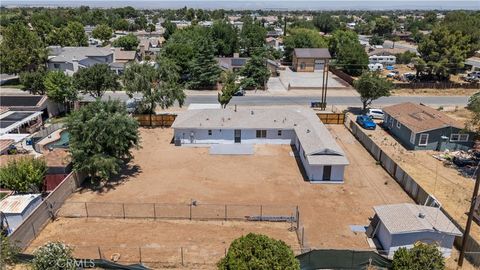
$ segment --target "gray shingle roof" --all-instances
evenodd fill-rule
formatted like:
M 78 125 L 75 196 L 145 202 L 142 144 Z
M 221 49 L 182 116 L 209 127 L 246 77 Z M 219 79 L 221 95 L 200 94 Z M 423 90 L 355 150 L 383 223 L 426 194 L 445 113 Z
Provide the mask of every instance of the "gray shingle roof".
M 108 56 L 114 53 L 112 51 L 110 48 L 90 47 L 66 47 L 58 48 L 50 47 L 50 53 L 49 62 L 70 62 L 74 59 L 79 61 L 86 58 L 90 56 Z
M 304 108 L 289 109 L 283 108 L 256 109 L 238 108 L 236 112 L 234 109 L 229 108 L 225 109 L 188 110 L 179 114 L 172 126 L 173 128 L 190 129 L 273 129 L 294 130 L 307 156 L 307 160 L 311 164 L 346 165 L 349 163 L 343 151 L 330 134 L 313 110 Z
M 328 59 L 332 58 L 327 48 L 295 48 L 294 50 L 294 54 L 295 54 L 297 58 L 314 58 L 324 59 Z
M 429 232 L 440 232 L 453 235 L 461 235 L 461 232 L 456 227 L 445 215 L 439 208 L 419 205 L 404 203 L 402 204 L 398 204 L 375 206 L 374 209 L 377 215 L 390 233 L 395 234 L 416 232 L 420 232 L 424 231 Z M 422 214 L 423 218 L 419 216 Z

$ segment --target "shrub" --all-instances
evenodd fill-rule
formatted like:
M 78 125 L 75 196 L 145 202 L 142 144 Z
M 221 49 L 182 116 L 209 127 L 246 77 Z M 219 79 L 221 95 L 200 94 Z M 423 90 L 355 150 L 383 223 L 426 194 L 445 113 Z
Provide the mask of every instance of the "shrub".
M 445 262 L 441 252 L 438 250 L 437 245 L 420 243 L 416 244 L 412 249 L 401 248 L 396 251 L 394 255 L 392 266 L 392 270 L 422 270 L 426 269 L 433 270 L 441 270 L 445 269 Z
M 0 245 L 1 243 L 0 250 L 0 265 L 7 265 L 14 264 L 16 261 L 16 256 L 20 250 L 17 246 L 10 242 L 10 241 L 7 237 L 0 233 Z
M 72 249 L 66 245 L 60 242 L 50 242 L 41 247 L 34 252 L 34 258 L 32 261 L 32 268 L 35 270 L 65 270 L 76 269 L 76 268 L 72 254 Z
M 251 269 L 264 270 L 279 269 L 285 270 L 294 269 L 300 269 L 300 266 L 292 251 L 283 241 L 270 238 L 264 235 L 249 233 L 248 235 L 240 237 L 232 242 L 229 248 L 227 255 L 218 264 L 218 269 Z
M 47 171 L 46 163 L 44 159 L 36 159 L 32 157 L 22 157 L 22 158 L 10 160 L 6 165 L 0 168 L 0 179 L 1 187 L 13 190 L 20 193 L 35 192 L 41 191 L 45 175 Z

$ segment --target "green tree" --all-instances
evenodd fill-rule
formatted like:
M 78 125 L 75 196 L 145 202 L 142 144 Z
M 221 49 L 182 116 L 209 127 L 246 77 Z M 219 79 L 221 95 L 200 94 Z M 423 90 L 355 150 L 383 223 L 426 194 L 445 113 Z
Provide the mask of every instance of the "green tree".
M 68 110 L 70 109 L 71 105 L 77 98 L 77 92 L 74 88 L 72 84 L 72 78 L 66 75 L 61 71 L 50 71 L 46 76 L 44 81 L 44 85 L 48 98 L 55 102 L 64 106 Z
M 60 242 L 50 242 L 40 247 L 34 251 L 34 257 L 31 263 L 33 270 L 72 270 L 76 269 L 76 267 L 72 253 L 74 251 L 70 247 Z
M 480 92 L 477 92 L 469 98 L 467 108 L 469 110 L 472 112 L 472 116 L 469 122 L 467 122 L 466 128 L 469 130 L 478 134 L 480 133 Z
M 241 30 L 239 43 L 240 47 L 246 55 L 250 55 L 250 54 L 254 49 L 263 47 L 265 44 L 265 42 L 267 31 L 258 21 L 254 21 L 249 17 L 245 19 Z
M 16 257 L 20 251 L 21 249 L 13 243 L 12 243 L 8 237 L 4 236 L 4 232 L 0 232 L 0 265 L 12 265 L 16 263 Z
M 314 17 L 313 22 L 316 27 L 321 31 L 325 33 L 330 33 L 334 31 L 340 27 L 340 25 L 337 19 L 335 19 L 330 15 L 326 13 L 320 13 L 320 14 Z
M 163 36 L 166 39 L 164 40 L 168 40 L 173 34 L 176 30 L 176 25 L 169 20 L 165 20 L 162 24 L 162 28 L 163 26 L 165 29 Z
M 23 24 L 19 23 L 15 23 L 6 27 L 2 31 L 2 36 L 3 38 L 0 44 L 0 73 L 17 74 L 23 71 L 35 70 L 46 63 L 47 57 L 47 51 L 40 39 L 35 32 L 31 31 Z
M 137 46 L 138 46 L 139 42 L 138 38 L 134 35 L 130 33 L 124 36 L 120 37 L 114 41 L 112 45 L 115 47 L 119 47 L 123 49 L 124 50 L 130 51 L 131 50 L 136 50 Z
M 427 66 L 426 71 L 429 75 L 434 75 L 440 79 L 448 79 L 450 75 L 458 73 L 464 66 L 464 62 L 470 49 L 469 37 L 464 35 L 459 31 L 453 32 L 445 27 L 435 27 L 430 35 L 426 36 L 418 46 L 418 51 L 421 57 L 426 63 Z
M 384 39 L 380 36 L 376 34 L 372 36 L 369 40 L 369 44 L 373 46 L 374 45 L 383 45 L 384 43 Z
M 375 25 L 372 32 L 375 34 L 376 34 L 383 37 L 388 36 L 390 36 L 393 31 L 394 27 L 394 25 L 393 21 L 389 18 L 386 18 L 383 17 L 375 19 Z
M 99 39 L 105 44 L 108 42 L 113 35 L 113 31 L 109 26 L 104 24 L 100 24 L 93 29 L 92 34 L 93 37 Z
M 28 72 L 24 72 L 20 73 L 19 78 L 20 82 L 23 86 L 23 90 L 26 90 L 33 94 L 38 95 L 44 95 L 45 93 L 44 80 L 46 75 L 46 71 L 42 68 L 38 69 L 39 70 Z
M 363 110 L 366 110 L 367 107 L 370 106 L 373 101 L 381 97 L 388 96 L 390 95 L 390 91 L 393 87 L 392 83 L 384 78 L 379 76 L 376 72 L 364 72 L 358 79 L 354 81 L 354 87 L 360 95 L 360 98 L 363 106 Z
M 335 57 L 343 44 L 348 44 L 359 43 L 358 35 L 353 31 L 349 30 L 335 30 L 331 35 L 329 39 L 328 40 L 329 45 L 328 45 L 330 53 L 333 57 Z
M 129 27 L 130 25 L 127 20 L 118 18 L 120 19 L 115 20 L 115 22 L 113 24 L 113 28 L 116 30 L 120 30 L 125 31 L 129 30 Z
M 85 33 L 83 25 L 81 23 L 73 21 L 74 22 L 68 22 L 67 27 L 66 25 L 66 30 L 69 34 L 71 37 L 72 42 L 67 46 L 88 46 L 88 39 Z
M 276 240 L 264 235 L 250 233 L 245 236 L 240 237 L 232 242 L 225 257 L 218 262 L 218 269 L 226 270 L 233 269 L 251 269 L 264 270 L 276 269 L 289 270 L 300 269 L 299 261 L 296 259 L 291 249 L 281 240 Z
M 337 65 L 344 71 L 349 74 L 353 76 L 357 76 L 361 74 L 366 70 L 367 70 L 369 61 L 368 56 L 364 49 L 362 45 L 358 41 L 354 43 L 345 43 L 340 45 L 335 65 Z
M 226 108 L 226 107 L 235 93 L 238 91 L 240 86 L 236 83 L 236 75 L 234 72 L 228 71 L 223 73 L 222 74 L 221 78 L 222 82 L 222 89 L 220 93 L 218 93 L 218 100 L 222 107 L 222 108 Z
M 215 21 L 211 28 L 212 37 L 214 41 L 216 51 L 214 55 L 223 56 L 232 56 L 238 49 L 239 44 L 238 35 L 236 30 L 234 26 L 226 21 L 222 20 L 223 21 Z
M 199 41 L 197 51 L 192 61 L 190 72 L 190 81 L 188 82 L 188 86 L 193 89 L 209 89 L 215 87 L 218 81 L 219 77 L 221 71 L 218 65 L 218 63 L 214 56 L 214 48 L 211 39 L 206 37 Z
M 296 48 L 324 48 L 328 47 L 328 43 L 323 37 L 319 35 L 317 31 L 311 29 L 299 28 L 293 28 L 289 30 L 290 35 L 289 35 L 284 38 L 285 50 L 285 57 L 287 61 L 291 61 L 292 59 L 293 50 Z
M 113 91 L 117 90 L 120 86 L 117 80 L 118 76 L 111 70 L 107 64 L 96 64 L 88 68 L 84 68 L 75 73 L 73 77 L 74 79 L 74 87 L 82 93 L 87 94 L 95 98 L 101 98 L 106 91 Z
M 44 159 L 37 159 L 30 157 L 24 157 L 17 159 L 13 159 L 7 162 L 4 166 L 0 167 L 0 179 L 1 187 L 13 190 L 20 193 L 33 192 L 40 192 L 42 189 L 44 178 L 47 171 L 47 167 Z
M 240 72 L 241 76 L 245 76 L 245 80 L 242 83 L 243 86 L 248 89 L 251 88 L 264 88 L 270 76 L 270 72 L 266 65 L 267 60 L 266 56 L 266 52 L 262 49 L 256 49 L 250 58 Z
M 118 101 L 102 101 L 98 100 L 70 113 L 66 121 L 66 125 L 67 129 L 70 134 L 69 148 L 73 163 L 74 168 L 76 171 L 88 173 L 92 180 L 106 180 L 111 176 L 118 173 L 121 165 L 131 157 L 130 148 L 139 146 L 138 122 L 133 118 L 129 116 L 124 105 Z
M 426 269 L 433 270 L 441 270 L 445 269 L 445 262 L 441 252 L 438 250 L 437 245 L 420 243 L 421 244 L 416 244 L 413 248 L 409 249 L 405 248 L 401 248 L 396 251 L 393 258 L 392 267 L 393 270 L 422 270 Z
M 150 33 L 156 31 L 156 28 L 154 24 L 150 23 L 151 24 L 148 24 L 145 30 Z

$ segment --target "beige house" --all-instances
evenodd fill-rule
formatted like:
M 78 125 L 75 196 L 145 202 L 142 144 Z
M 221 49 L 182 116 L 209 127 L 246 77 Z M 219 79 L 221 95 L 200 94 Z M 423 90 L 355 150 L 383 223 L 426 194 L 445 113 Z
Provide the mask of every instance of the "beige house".
M 292 66 L 293 70 L 300 72 L 306 72 L 323 71 L 324 67 L 329 64 L 328 63 L 331 58 L 331 56 L 327 48 L 295 48 L 293 53 Z

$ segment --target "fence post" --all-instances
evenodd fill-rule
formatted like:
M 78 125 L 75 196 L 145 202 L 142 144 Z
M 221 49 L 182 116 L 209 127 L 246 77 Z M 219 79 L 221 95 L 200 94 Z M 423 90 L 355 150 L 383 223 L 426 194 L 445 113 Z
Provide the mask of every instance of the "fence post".
M 304 227 L 302 227 L 302 232 L 301 245 L 303 249 L 304 246 Z
M 227 206 L 225 203 L 225 221 L 227 221 Z
M 263 205 L 260 205 L 260 219 L 262 222 L 263 218 Z
M 154 220 L 156 220 L 156 207 L 154 202 L 153 204 L 153 208 Z
M 139 262 L 142 263 L 142 256 L 141 247 L 139 247 Z
M 37 236 L 36 233 L 35 226 L 34 228 L 34 223 L 32 223 L 32 227 L 33 233 L 35 237 Z
M 297 231 L 299 228 L 300 218 L 300 214 L 298 209 L 298 205 L 296 208 L 296 217 L 297 221 L 296 219 L 297 227 Z
M 125 203 L 122 203 L 123 215 L 124 220 L 126 218 L 125 211 Z
M 102 255 L 101 250 L 99 246 L 97 246 L 99 255 L 99 259 L 102 259 Z
M 87 202 L 84 203 L 85 209 L 85 210 L 87 218 L 89 217 L 88 209 L 87 206 Z
M 192 203 L 190 203 L 189 206 L 189 219 L 192 220 Z
M 181 249 L 181 265 L 184 266 L 184 251 L 182 246 Z

